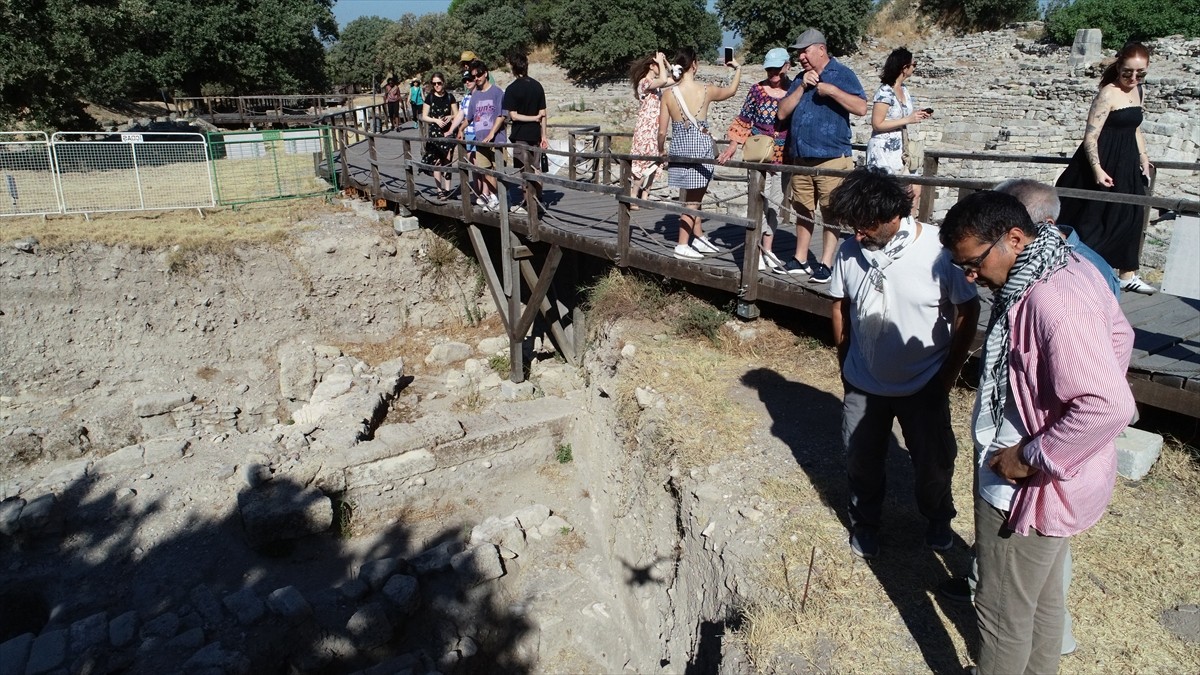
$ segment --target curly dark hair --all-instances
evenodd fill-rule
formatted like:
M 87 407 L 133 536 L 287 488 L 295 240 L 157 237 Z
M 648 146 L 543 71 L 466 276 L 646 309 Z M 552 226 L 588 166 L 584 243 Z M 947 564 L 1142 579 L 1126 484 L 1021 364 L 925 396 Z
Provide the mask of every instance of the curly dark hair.
M 892 51 L 886 59 L 881 72 L 880 80 L 882 84 L 894 85 L 899 77 L 903 69 L 913 62 L 913 55 L 907 48 L 901 47 Z
M 995 241 L 1004 233 L 1018 226 L 1030 237 L 1037 237 L 1037 228 L 1025 207 L 1018 198 L 1009 194 L 989 190 L 972 193 L 961 200 L 949 210 L 940 228 L 939 238 L 944 247 L 951 248 L 971 235 L 981 242 Z
M 873 228 L 881 223 L 889 222 L 898 216 L 903 217 L 910 214 L 913 200 L 911 191 L 892 175 L 878 167 L 861 167 L 852 171 L 830 195 L 829 209 L 831 217 L 843 225 L 860 230 Z

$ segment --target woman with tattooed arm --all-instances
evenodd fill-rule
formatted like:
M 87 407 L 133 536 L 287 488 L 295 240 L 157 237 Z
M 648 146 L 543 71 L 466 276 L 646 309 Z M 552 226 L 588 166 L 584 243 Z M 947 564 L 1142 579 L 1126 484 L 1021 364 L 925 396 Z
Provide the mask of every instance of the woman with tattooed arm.
M 1091 105 L 1082 144 L 1056 183 L 1058 187 L 1144 195 L 1152 169 L 1140 125 L 1143 119 L 1143 86 L 1149 63 L 1149 53 L 1143 44 L 1130 42 L 1119 51 L 1114 62 L 1103 72 L 1099 90 Z M 1138 277 L 1138 258 L 1145 207 L 1064 197 L 1058 222 L 1075 227 L 1083 242 L 1099 253 L 1119 274 L 1122 290 L 1151 295 L 1158 290 Z

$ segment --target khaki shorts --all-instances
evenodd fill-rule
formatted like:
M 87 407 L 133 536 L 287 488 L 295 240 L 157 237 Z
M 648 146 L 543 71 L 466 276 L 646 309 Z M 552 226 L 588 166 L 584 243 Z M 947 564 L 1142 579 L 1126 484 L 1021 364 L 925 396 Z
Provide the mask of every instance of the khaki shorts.
M 843 178 L 839 176 L 822 176 L 800 175 L 792 175 L 791 184 L 791 200 L 811 212 L 815 211 L 818 203 L 824 208 L 828 206 L 831 192 L 842 182 Z M 848 171 L 854 169 L 854 162 L 852 157 L 842 157 L 830 159 L 796 159 L 791 162 L 796 166 L 829 169 L 844 170 Z
M 496 148 L 486 147 L 477 147 L 475 154 L 475 165 L 481 168 L 490 169 L 496 166 L 495 158 Z M 502 156 L 507 161 L 507 152 L 505 151 Z

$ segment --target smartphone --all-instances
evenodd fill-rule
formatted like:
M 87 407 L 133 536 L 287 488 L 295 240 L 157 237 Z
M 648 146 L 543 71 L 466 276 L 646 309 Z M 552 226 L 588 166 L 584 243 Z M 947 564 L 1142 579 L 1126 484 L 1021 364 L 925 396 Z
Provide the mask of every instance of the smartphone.
M 934 112 L 934 108 L 924 108 L 923 111 L 924 112 L 928 115 L 932 116 Z
M 733 61 L 734 56 L 734 52 L 733 48 L 725 47 L 723 51 L 724 59 L 722 63 L 727 64 Z

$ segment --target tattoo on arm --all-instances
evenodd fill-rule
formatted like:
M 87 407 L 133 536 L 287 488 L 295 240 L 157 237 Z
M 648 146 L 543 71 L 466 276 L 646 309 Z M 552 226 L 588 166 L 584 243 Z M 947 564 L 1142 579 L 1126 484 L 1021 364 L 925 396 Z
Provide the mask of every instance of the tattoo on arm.
M 1109 114 L 1109 106 L 1099 93 L 1095 98 L 1089 111 L 1083 142 L 1085 151 L 1092 165 L 1099 164 L 1098 143 L 1098 137 Z

